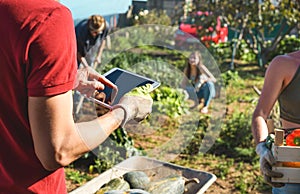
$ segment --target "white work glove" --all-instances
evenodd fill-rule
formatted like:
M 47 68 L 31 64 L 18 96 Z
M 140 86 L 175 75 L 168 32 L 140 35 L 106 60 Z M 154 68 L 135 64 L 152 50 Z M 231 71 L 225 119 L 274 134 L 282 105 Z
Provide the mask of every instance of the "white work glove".
M 273 167 L 276 163 L 276 161 L 270 150 L 266 147 L 266 143 L 264 142 L 260 142 L 262 143 L 257 144 L 256 148 L 256 152 L 260 157 L 260 170 L 264 177 L 264 180 L 265 182 L 273 187 L 281 187 L 285 185 L 282 183 L 275 183 L 271 181 L 271 178 L 279 178 L 283 177 L 283 174 L 278 172 L 272 171 L 272 165 Z
M 74 89 L 79 91 L 82 94 L 88 96 L 86 97 L 90 97 L 94 94 L 95 90 L 103 90 L 105 86 L 106 85 L 117 90 L 117 86 L 115 85 L 107 79 L 92 68 L 88 66 L 84 66 L 86 67 L 82 67 L 77 70 L 77 76 L 75 84 Z
M 114 105 L 112 109 L 121 108 L 124 110 L 125 114 L 124 119 L 121 125 L 119 126 L 123 127 L 129 121 L 134 121 L 139 122 L 143 120 L 152 112 L 152 108 L 153 100 L 150 96 L 141 96 L 129 95 L 127 94 L 121 98 L 118 104 Z

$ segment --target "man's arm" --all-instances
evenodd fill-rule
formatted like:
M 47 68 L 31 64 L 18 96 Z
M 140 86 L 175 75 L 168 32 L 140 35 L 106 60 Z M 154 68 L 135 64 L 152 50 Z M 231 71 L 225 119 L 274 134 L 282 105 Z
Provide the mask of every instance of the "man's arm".
M 67 165 L 78 158 L 83 154 L 94 148 L 105 140 L 121 123 L 124 117 L 124 111 L 121 109 L 116 109 L 103 116 L 89 122 L 75 124 L 72 116 L 73 110 L 72 95 L 72 91 L 70 91 L 62 94 L 50 97 L 29 97 L 28 102 L 28 110 L 34 145 L 36 154 L 43 165 L 48 170 L 53 170 L 63 166 Z

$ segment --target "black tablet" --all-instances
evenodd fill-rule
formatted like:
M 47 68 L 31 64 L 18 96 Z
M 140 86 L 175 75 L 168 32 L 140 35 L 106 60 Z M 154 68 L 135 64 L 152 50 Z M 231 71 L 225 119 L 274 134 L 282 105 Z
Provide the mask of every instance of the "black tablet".
M 151 84 L 153 89 L 152 90 L 157 89 L 155 88 L 159 87 L 160 83 L 154 80 L 123 69 L 119 68 L 114 68 L 102 75 L 104 76 L 118 87 L 118 91 L 116 95 L 112 88 L 106 86 L 104 90 L 100 90 L 99 92 L 104 92 L 106 96 L 106 98 L 105 103 L 98 101 L 97 99 L 91 98 L 89 99 L 107 108 L 111 108 L 111 106 L 118 103 L 122 96 L 136 87 L 142 86 L 147 84 Z M 107 103 L 110 102 L 112 103 Z

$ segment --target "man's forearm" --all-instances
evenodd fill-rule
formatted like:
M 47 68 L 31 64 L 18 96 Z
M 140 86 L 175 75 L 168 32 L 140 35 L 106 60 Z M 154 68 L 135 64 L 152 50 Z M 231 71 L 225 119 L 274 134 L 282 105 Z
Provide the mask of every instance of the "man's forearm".
M 91 150 L 95 148 L 100 144 L 105 141 L 108 136 L 116 129 L 119 127 L 122 122 L 124 118 L 124 111 L 121 109 L 116 109 L 112 111 L 111 111 L 104 115 L 95 119 L 95 120 L 87 122 L 76 123 L 76 127 L 79 134 L 82 139 L 88 148 Z

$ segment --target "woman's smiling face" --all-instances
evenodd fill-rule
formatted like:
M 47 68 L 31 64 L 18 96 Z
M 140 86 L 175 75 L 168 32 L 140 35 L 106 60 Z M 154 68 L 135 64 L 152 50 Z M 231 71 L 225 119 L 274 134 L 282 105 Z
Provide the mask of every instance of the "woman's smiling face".
M 198 58 L 195 54 L 191 54 L 189 58 L 189 63 L 192 65 L 197 65 L 199 62 L 199 56 Z

